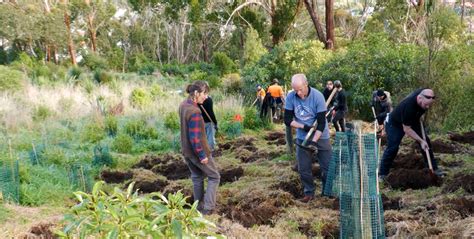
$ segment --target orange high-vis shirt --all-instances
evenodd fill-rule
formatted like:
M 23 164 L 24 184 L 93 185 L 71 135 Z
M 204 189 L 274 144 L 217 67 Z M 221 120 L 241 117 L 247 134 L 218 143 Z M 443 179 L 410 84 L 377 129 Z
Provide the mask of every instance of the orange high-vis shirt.
M 266 94 L 264 89 L 263 88 L 258 91 L 257 92 L 257 97 L 259 97 L 263 100 Z
M 278 85 L 274 84 L 276 85 L 273 85 L 269 86 L 268 91 L 271 95 L 271 96 L 275 98 L 282 97 L 284 96 L 282 87 Z

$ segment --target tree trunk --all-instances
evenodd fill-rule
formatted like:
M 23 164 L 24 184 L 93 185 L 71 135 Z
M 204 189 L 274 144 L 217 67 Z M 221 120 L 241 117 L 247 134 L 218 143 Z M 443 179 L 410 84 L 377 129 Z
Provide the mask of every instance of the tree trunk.
M 326 42 L 324 34 L 321 23 L 320 24 L 319 18 L 317 14 L 317 12 L 310 3 L 309 0 L 304 0 L 304 3 L 312 20 L 314 26 L 317 34 L 317 37 L 324 45 Z
M 461 24 L 463 24 L 464 17 L 465 13 L 465 0 L 462 0 L 461 11 Z
M 53 59 L 55 64 L 58 65 L 59 63 L 58 56 L 57 51 L 58 53 L 57 48 L 57 46 L 55 45 L 53 45 Z
M 89 31 L 91 43 L 91 48 L 93 52 L 96 52 L 97 48 L 96 43 L 96 31 L 93 27 L 93 20 L 94 18 L 92 14 L 89 14 L 87 18 L 88 31 Z
M 70 18 L 70 17 L 66 11 L 64 14 L 64 21 L 66 26 L 67 34 L 67 45 L 69 54 L 71 59 L 71 63 L 75 66 L 77 65 L 75 48 L 73 42 L 71 33 Z
M 51 49 L 50 45 L 46 45 L 46 61 L 49 62 L 50 62 L 51 58 Z
M 333 49 L 334 47 L 335 42 L 334 27 L 334 15 L 333 4 L 334 4 L 333 0 L 325 0 L 326 14 L 326 31 L 327 35 L 326 44 L 326 49 Z
M 203 55 L 203 59 L 205 62 L 209 62 L 209 51 L 207 35 L 205 32 L 202 36 L 202 45 Z

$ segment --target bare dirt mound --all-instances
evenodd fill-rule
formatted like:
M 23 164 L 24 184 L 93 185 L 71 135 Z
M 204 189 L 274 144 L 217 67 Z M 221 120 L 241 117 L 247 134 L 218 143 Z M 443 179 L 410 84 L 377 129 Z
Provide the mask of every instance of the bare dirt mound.
M 268 144 L 282 145 L 286 145 L 285 134 L 284 132 L 274 131 L 276 132 L 271 132 L 267 134 L 264 138 L 264 139 L 268 141 Z
M 418 154 L 398 154 L 393 163 L 392 168 L 393 169 L 421 169 L 425 168 L 425 164 L 422 155 Z
M 453 133 L 455 134 L 450 134 L 449 137 L 452 141 L 454 141 L 462 143 L 467 143 L 473 145 L 474 145 L 474 131 L 469 131 L 471 132 L 467 132 L 462 134 Z
M 405 190 L 408 189 L 422 189 L 427 188 L 431 186 L 440 186 L 442 182 L 440 178 L 435 175 L 428 169 L 416 170 L 418 169 L 397 169 L 388 174 L 385 180 L 392 188 Z
M 241 160 L 241 162 L 246 163 L 255 162 L 259 160 L 266 160 L 270 158 L 268 153 L 262 150 L 257 150 L 255 147 L 255 150 L 249 150 L 245 148 L 238 148 L 235 150 L 237 157 L 237 158 Z
M 241 166 L 237 167 L 228 169 L 224 169 L 220 171 L 220 175 L 221 177 L 220 181 L 220 185 L 222 185 L 226 183 L 230 183 L 234 182 L 238 180 L 243 176 L 244 172 L 243 168 Z
M 473 194 L 474 192 L 474 174 L 469 174 L 457 173 L 452 179 L 448 180 L 443 188 L 443 192 L 448 193 L 453 192 L 459 189 L 459 188 L 463 188 L 467 193 Z
M 383 209 L 386 210 L 400 210 L 401 208 L 401 198 L 399 197 L 390 198 L 388 197 L 384 194 L 381 195 L 382 199 Z
M 462 149 L 460 145 L 457 145 L 453 143 L 447 142 L 445 142 L 441 140 L 436 140 L 431 142 L 433 152 L 438 153 L 452 154 L 461 152 Z
M 147 155 L 139 162 L 132 167 L 135 168 L 142 168 L 146 169 L 151 170 L 156 173 L 165 176 L 169 180 L 174 180 L 187 178 L 190 176 L 190 172 L 182 156 L 177 154 L 165 154 L 163 155 Z
M 271 187 L 274 189 L 279 189 L 286 192 L 290 193 L 293 197 L 295 199 L 299 199 L 304 197 L 303 186 L 299 177 L 297 174 L 292 174 L 290 175 L 286 175 L 279 178 L 278 183 L 277 183 Z
M 454 198 L 456 199 L 450 199 L 445 202 L 446 206 L 458 212 L 462 218 L 465 218 L 470 217 L 474 215 L 474 197 L 469 197 L 463 196 L 465 197 Z
M 38 238 L 45 239 L 52 239 L 59 238 L 54 234 L 53 229 L 54 226 L 56 226 L 52 223 L 41 223 L 31 227 L 27 234 L 21 236 L 22 239 Z
M 128 170 L 127 171 L 111 170 L 103 170 L 100 174 L 100 178 L 107 183 L 121 183 L 132 178 L 133 176 L 133 172 Z
M 152 172 L 152 171 L 144 169 L 137 169 L 133 170 L 133 177 L 131 181 L 135 181 L 134 189 L 138 189 L 139 191 L 140 192 L 145 193 L 158 192 L 162 192 L 163 190 L 168 184 L 167 180 L 162 177 L 159 176 Z M 129 183 L 125 186 L 128 187 Z
M 291 204 L 292 200 L 290 194 L 279 192 L 273 192 L 266 195 L 259 191 L 256 191 L 240 195 L 235 198 L 230 198 L 226 204 L 218 209 L 219 213 L 232 220 L 240 223 L 246 227 L 251 227 L 255 225 L 272 225 L 278 215 L 282 211 L 280 207 L 285 207 Z

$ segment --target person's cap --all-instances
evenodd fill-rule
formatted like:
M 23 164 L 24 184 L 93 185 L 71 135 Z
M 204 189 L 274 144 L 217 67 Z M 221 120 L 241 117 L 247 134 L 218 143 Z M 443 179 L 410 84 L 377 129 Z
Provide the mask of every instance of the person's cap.
M 274 78 L 272 82 L 275 83 L 279 83 L 278 79 Z
M 337 89 L 338 88 L 342 87 L 342 85 L 340 81 L 339 80 L 335 80 L 337 81 L 334 81 L 334 85 Z
M 375 94 L 379 97 L 385 96 L 385 94 L 384 90 L 380 89 L 376 91 L 378 92 Z
M 262 86 L 259 84 L 256 85 L 257 88 Z

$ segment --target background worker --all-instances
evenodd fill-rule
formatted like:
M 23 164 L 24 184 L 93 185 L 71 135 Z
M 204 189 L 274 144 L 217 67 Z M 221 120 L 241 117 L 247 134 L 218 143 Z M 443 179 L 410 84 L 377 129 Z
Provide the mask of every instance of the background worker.
M 281 118 L 283 105 L 284 103 L 284 93 L 282 88 L 279 84 L 278 78 L 277 80 L 276 78 L 272 80 L 272 85 L 268 88 L 267 92 L 271 94 L 272 100 L 271 107 L 273 115 L 271 116 L 275 119 L 277 119 Z
M 265 90 L 264 90 L 260 84 L 258 86 L 257 84 L 256 99 L 256 103 L 257 109 L 259 112 L 261 108 L 266 94 Z
M 209 95 L 204 101 L 202 104 L 198 104 L 199 107 L 201 111 L 203 119 L 204 119 L 205 125 L 206 134 L 209 146 L 214 151 L 216 143 L 215 140 L 215 135 L 218 130 L 218 126 L 216 117 L 213 108 L 213 101 L 212 99 Z
M 426 164 L 428 159 L 425 150 L 428 150 L 432 161 L 433 169 L 437 175 L 442 176 L 443 172 L 439 170 L 431 148 L 430 140 L 426 134 L 426 141 L 422 139 L 422 134 L 420 122 L 421 117 L 435 101 L 435 95 L 432 89 L 424 88 L 426 89 L 417 89 L 400 102 L 400 103 L 389 115 L 385 128 L 387 135 L 387 146 L 382 157 L 379 178 L 384 179 L 388 174 L 394 159 L 398 152 L 401 141 L 405 134 L 419 143 Z
M 381 89 L 380 89 L 373 92 L 371 105 L 374 109 L 375 113 L 375 121 L 376 119 L 380 129 L 379 132 L 382 132 L 384 126 L 384 122 L 389 113 L 392 111 L 392 103 L 390 95 L 390 93 Z
M 328 100 L 331 94 L 333 89 L 334 89 L 334 86 L 332 81 L 328 81 L 327 80 L 326 85 L 323 91 L 323 94 L 326 101 Z M 326 108 L 331 109 L 333 106 L 335 98 L 333 97 Z M 332 114 L 328 114 L 327 118 L 327 122 L 331 122 L 332 118 Z
M 334 87 L 336 88 L 337 92 L 335 97 L 334 106 L 332 114 L 332 121 L 336 131 L 340 131 L 344 132 L 345 130 L 345 116 L 347 112 L 348 109 L 346 99 L 346 95 L 345 91 L 342 87 L 341 81 L 337 80 L 334 83 Z
M 309 131 L 313 128 L 313 124 L 317 120 L 317 127 L 313 138 L 310 143 L 315 146 L 318 150 L 316 155 L 319 161 L 323 186 L 324 187 L 327 175 L 328 168 L 332 153 L 332 149 L 329 137 L 329 131 L 325 117 L 326 111 L 326 106 L 324 98 L 321 92 L 309 86 L 305 74 L 297 74 L 292 77 L 291 86 L 294 91 L 289 93 L 286 99 L 285 113 L 285 117 L 284 121 L 286 125 L 296 128 L 296 144 L 301 145 Z M 301 201 L 306 203 L 314 199 L 315 188 L 312 170 L 312 165 L 314 158 L 313 152 L 300 146 L 296 146 L 296 157 L 298 164 L 298 170 L 304 189 L 304 197 Z

